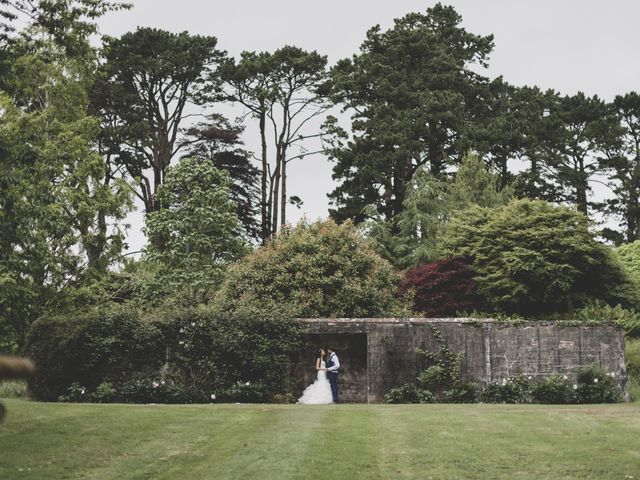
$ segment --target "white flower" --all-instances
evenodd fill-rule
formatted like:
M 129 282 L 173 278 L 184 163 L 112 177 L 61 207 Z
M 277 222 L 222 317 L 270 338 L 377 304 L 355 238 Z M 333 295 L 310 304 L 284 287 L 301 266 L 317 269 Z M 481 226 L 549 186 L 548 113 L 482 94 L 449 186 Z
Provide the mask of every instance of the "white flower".
M 191 326 L 194 327 L 195 327 L 196 323 L 195 322 L 191 322 Z
M 250 383 L 248 380 L 245 384 L 245 386 L 249 386 L 250 384 Z
M 611 377 L 614 378 L 615 378 L 616 375 L 615 372 L 611 372 Z
M 160 384 L 157 382 L 153 382 L 152 385 L 154 389 L 159 387 Z
M 181 340 L 180 342 L 179 340 L 179 344 L 181 345 L 184 345 L 185 342 Z
M 81 390 L 81 394 L 85 394 L 85 390 L 83 387 Z
M 210 400 L 216 400 L 216 396 L 215 394 L 211 394 L 210 398 L 212 399 Z
M 575 384 L 573 386 L 573 390 L 577 390 L 578 386 L 579 385 Z
M 507 382 L 506 378 L 503 378 L 502 381 L 502 385 L 505 385 Z
M 184 328 L 180 328 L 179 332 L 182 333 L 184 333 L 185 329 L 184 331 Z
M 563 378 L 565 380 L 569 379 L 568 378 L 567 375 L 564 375 Z
M 532 376 L 528 376 L 528 380 L 531 380 L 532 378 Z
M 161 385 L 165 385 L 165 381 L 161 381 L 160 383 Z
M 598 383 L 598 379 L 596 377 L 594 380 L 594 383 Z

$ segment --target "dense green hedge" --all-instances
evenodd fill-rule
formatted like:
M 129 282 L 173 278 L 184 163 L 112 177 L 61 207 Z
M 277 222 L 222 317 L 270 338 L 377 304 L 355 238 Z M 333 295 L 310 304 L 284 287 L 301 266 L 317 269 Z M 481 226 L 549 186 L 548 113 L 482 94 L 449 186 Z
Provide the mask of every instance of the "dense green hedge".
M 42 318 L 34 324 L 28 338 L 27 355 L 38 364 L 38 373 L 29 386 L 32 396 L 38 400 L 51 401 L 60 400 L 73 401 L 187 403 L 218 401 L 268 401 L 288 398 L 290 394 L 290 356 L 300 345 L 299 326 L 287 319 L 264 314 L 218 313 L 202 309 L 166 313 L 162 316 L 142 316 L 138 311 L 119 308 L 114 310 L 88 314 L 75 318 Z M 168 353 L 168 368 L 163 368 Z
M 36 400 L 53 401 L 66 393 L 71 384 L 78 383 L 92 391 L 106 378 L 118 381 L 135 371 L 149 370 L 161 365 L 164 358 L 164 336 L 160 328 L 152 322 L 143 322 L 138 320 L 135 312 L 121 309 L 102 313 L 96 312 L 73 318 L 63 317 L 38 319 L 31 328 L 27 338 L 26 355 L 35 361 L 38 368 L 36 377 L 30 382 L 30 392 Z

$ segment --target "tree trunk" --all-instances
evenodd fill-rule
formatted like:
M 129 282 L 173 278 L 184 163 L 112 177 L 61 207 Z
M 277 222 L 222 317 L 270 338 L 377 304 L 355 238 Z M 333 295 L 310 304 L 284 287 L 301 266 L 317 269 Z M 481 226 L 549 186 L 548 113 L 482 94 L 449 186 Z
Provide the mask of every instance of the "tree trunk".
M 261 156 L 262 166 L 261 193 L 261 236 L 262 244 L 264 245 L 270 236 L 270 217 L 268 209 L 267 191 L 268 185 L 268 169 L 267 152 L 266 129 L 266 114 L 263 109 L 260 115 Z
M 577 210 L 588 216 L 588 210 L 587 191 L 588 187 L 587 182 L 587 176 L 584 167 L 584 161 L 580 159 L 578 161 L 578 181 L 576 185 L 576 196 Z
M 281 163 L 282 165 L 280 150 L 278 147 L 276 154 L 276 164 L 274 174 L 274 179 L 272 185 L 273 196 L 270 199 L 270 207 L 272 214 L 271 232 L 274 236 L 277 232 L 279 207 L 278 203 L 279 197 L 279 191 L 281 172 Z
M 280 224 L 282 228 L 286 223 L 286 215 L 287 195 L 287 191 L 286 182 L 287 178 L 286 165 L 286 160 L 284 157 L 281 164 L 282 168 L 281 173 L 281 207 Z

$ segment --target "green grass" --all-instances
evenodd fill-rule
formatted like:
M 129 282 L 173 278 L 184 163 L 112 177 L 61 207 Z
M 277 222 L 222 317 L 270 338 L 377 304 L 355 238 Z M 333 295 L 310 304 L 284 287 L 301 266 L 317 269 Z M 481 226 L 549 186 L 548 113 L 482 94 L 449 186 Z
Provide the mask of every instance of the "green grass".
M 0 479 L 279 479 L 430 479 L 557 479 L 640 478 L 640 406 L 636 404 L 581 406 L 495 405 L 349 405 L 309 406 L 271 405 L 199 405 L 195 406 L 66 404 L 46 404 L 7 399 L 8 415 L 0 430 Z

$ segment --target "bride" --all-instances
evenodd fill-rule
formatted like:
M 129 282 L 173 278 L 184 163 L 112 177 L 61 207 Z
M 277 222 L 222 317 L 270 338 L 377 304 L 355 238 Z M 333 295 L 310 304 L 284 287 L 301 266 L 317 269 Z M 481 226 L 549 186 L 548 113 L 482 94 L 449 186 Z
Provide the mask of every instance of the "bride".
M 328 404 L 333 403 L 331 388 L 329 381 L 326 374 L 326 365 L 324 360 L 325 352 L 323 349 L 319 349 L 317 353 L 316 364 L 317 378 L 314 383 L 307 387 L 298 401 L 299 404 Z

